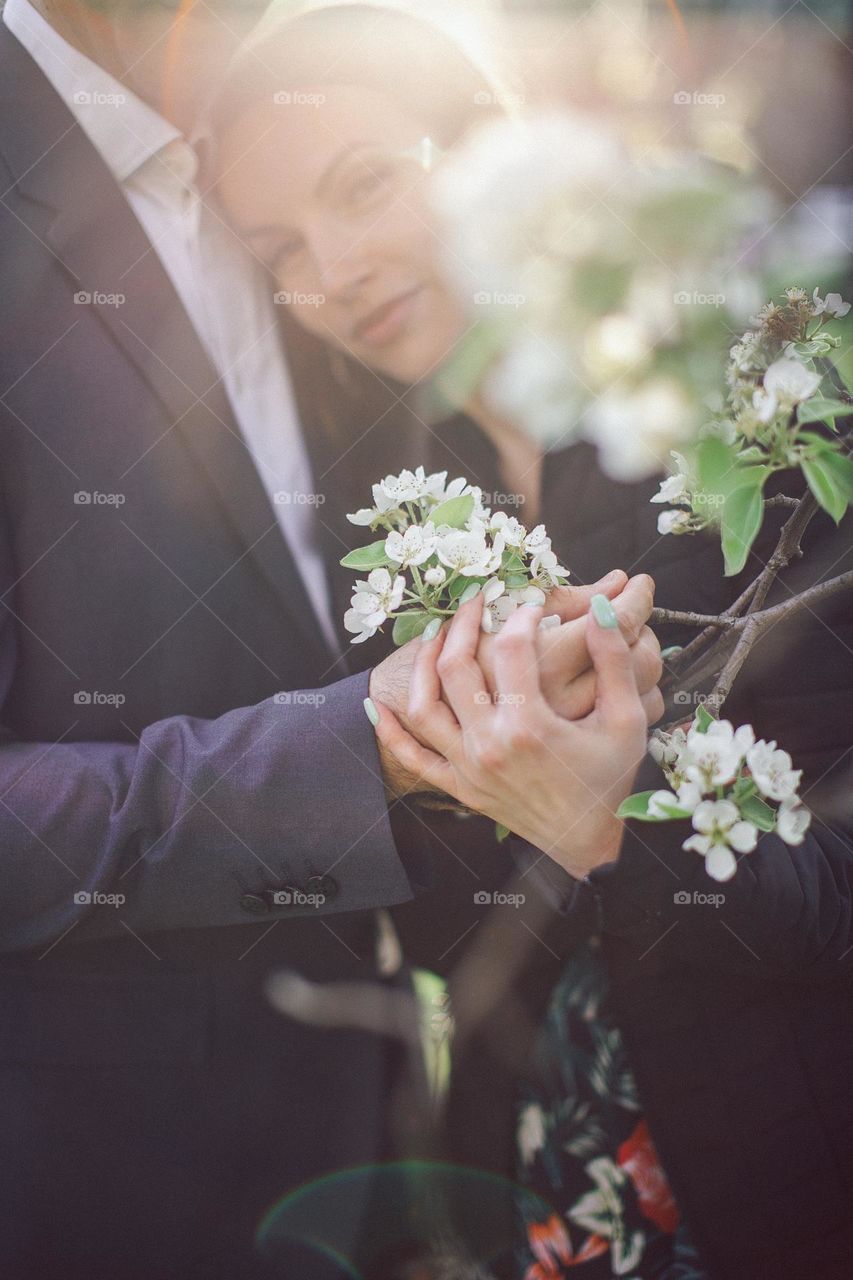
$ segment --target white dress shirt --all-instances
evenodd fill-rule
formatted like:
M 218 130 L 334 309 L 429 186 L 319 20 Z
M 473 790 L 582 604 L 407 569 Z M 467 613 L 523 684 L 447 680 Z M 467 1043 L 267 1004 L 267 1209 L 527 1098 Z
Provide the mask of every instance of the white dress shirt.
M 278 329 L 273 287 L 264 270 L 207 199 L 200 200 L 195 181 L 199 158 L 179 130 L 102 68 L 68 44 L 25 0 L 6 0 L 3 21 L 29 53 L 78 122 L 114 176 L 161 261 L 228 396 L 239 427 L 300 572 L 322 629 L 336 655 L 341 651 L 332 620 L 328 585 L 317 539 L 317 510 L 311 501 L 313 483 Z

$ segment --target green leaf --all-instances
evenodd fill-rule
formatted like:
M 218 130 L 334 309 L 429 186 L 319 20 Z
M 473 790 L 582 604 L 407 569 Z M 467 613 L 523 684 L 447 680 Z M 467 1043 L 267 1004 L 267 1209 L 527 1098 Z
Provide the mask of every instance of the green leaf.
M 471 584 L 473 581 L 481 584 L 485 579 L 476 578 L 460 575 L 449 584 L 448 593 L 452 600 L 458 599 Z
M 757 477 L 728 493 L 723 510 L 721 538 L 725 562 L 725 576 L 734 576 L 743 569 L 751 547 L 761 527 L 764 512 L 763 501 L 763 485 L 768 469 L 759 467 L 748 470 L 763 473 L 759 481 Z
M 707 709 L 704 704 L 700 704 L 697 709 L 694 722 L 698 732 L 706 733 L 710 725 L 714 723 L 715 719 Z
M 434 615 L 424 611 L 412 611 L 398 616 L 395 620 L 392 635 L 395 645 L 402 646 L 414 637 L 420 635 Z
M 453 528 L 462 528 L 472 513 L 474 506 L 474 494 L 467 494 L 448 499 L 438 505 L 430 511 L 429 518 L 436 526 L 447 525 Z
M 526 574 L 521 574 L 513 573 L 504 577 L 503 582 L 504 580 L 507 590 L 522 589 L 526 588 L 529 584 L 530 580 Z
M 822 453 L 820 460 L 822 466 L 830 475 L 838 491 L 846 500 L 848 504 L 853 504 L 853 457 L 834 451 Z
M 739 808 L 744 819 L 752 823 L 762 831 L 768 832 L 774 830 L 776 814 L 774 810 L 757 795 L 751 795 L 739 801 Z
M 385 538 L 365 546 L 358 548 L 349 553 L 339 561 L 342 566 L 359 571 L 368 571 L 380 567 L 388 566 L 392 563 L 385 553 Z
M 820 506 L 838 523 L 846 511 L 849 499 L 838 489 L 833 473 L 826 466 L 827 454 L 822 454 L 817 457 L 801 459 L 801 466 L 811 491 Z
M 501 843 L 511 834 L 511 829 L 503 824 L 496 822 L 495 825 L 495 835 L 498 842 Z
M 634 794 L 626 798 L 619 807 L 617 814 L 618 818 L 654 822 L 658 822 L 670 819 L 680 819 L 690 817 L 690 812 L 675 806 L 665 806 L 665 816 L 660 816 L 649 813 L 648 808 L 649 801 L 655 791 L 647 791 Z
M 800 404 L 797 413 L 797 423 L 802 424 L 813 422 L 824 422 L 831 426 L 834 424 L 834 417 L 853 414 L 853 406 L 840 400 L 816 397 Z
M 718 438 L 708 437 L 698 444 L 696 454 L 697 476 L 700 488 L 708 493 L 724 492 L 724 482 L 736 465 L 738 454 L 737 446 L 726 443 Z

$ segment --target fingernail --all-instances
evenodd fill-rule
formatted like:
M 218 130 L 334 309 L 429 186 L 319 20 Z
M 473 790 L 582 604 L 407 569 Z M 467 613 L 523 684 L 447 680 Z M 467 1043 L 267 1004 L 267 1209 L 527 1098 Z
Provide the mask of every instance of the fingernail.
M 421 634 L 421 637 L 424 642 L 432 641 L 437 635 L 441 628 L 441 618 L 435 617 L 428 623 Z
M 608 598 L 599 593 L 592 596 L 590 603 L 590 609 L 598 625 L 607 629 L 618 629 L 618 619 L 614 609 Z
M 459 604 L 462 605 L 475 598 L 479 593 L 481 589 L 481 584 L 474 582 L 469 585 L 461 595 L 459 598 Z
M 364 710 L 369 720 L 374 727 L 378 725 L 380 717 L 378 711 L 371 697 L 366 697 L 363 701 Z

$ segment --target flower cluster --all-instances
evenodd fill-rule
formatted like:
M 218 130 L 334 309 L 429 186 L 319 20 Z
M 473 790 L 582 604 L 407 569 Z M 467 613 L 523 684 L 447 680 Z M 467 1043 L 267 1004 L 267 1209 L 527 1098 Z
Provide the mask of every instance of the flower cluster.
M 450 275 L 474 291 L 466 296 L 476 323 L 452 363 L 449 381 L 479 380 L 486 400 L 549 446 L 581 434 L 596 444 L 603 468 L 616 479 L 633 480 L 657 473 L 671 450 L 692 442 L 707 413 L 707 397 L 718 389 L 725 334 L 742 326 L 763 295 L 750 269 L 723 269 L 747 234 L 767 216 L 767 197 L 743 181 L 684 152 L 654 161 L 630 153 L 623 141 L 592 118 L 561 111 L 488 124 L 448 157 L 435 176 L 434 199 L 456 267 Z M 724 295 L 712 282 L 726 278 Z M 460 258 L 469 270 L 458 272 Z
M 753 492 L 756 508 L 769 475 L 791 467 L 801 468 L 819 504 L 838 520 L 853 497 L 853 465 L 846 455 L 834 419 L 853 413 L 853 403 L 826 359 L 840 344 L 841 338 L 825 331 L 826 322 L 846 316 L 851 307 L 835 292 L 822 297 L 816 287 L 810 297 L 803 288 L 790 287 L 781 296 L 780 303 L 768 302 L 752 320 L 753 326 L 731 347 L 726 374 L 728 401 L 699 435 L 722 443 L 714 451 L 700 442 L 689 465 L 682 455 L 673 454 L 679 469 L 662 483 L 654 502 L 672 502 L 674 508 L 661 514 L 658 524 L 660 533 L 689 533 L 726 518 L 726 501 L 737 489 Z M 738 530 L 738 550 L 749 545 L 748 529 Z
M 484 507 L 481 490 L 460 477 L 448 482 L 446 472 L 426 474 L 423 467 L 385 477 L 372 487 L 373 505 L 348 515 L 350 523 L 384 533 L 381 538 L 346 555 L 340 563 L 349 568 L 368 572 L 367 578 L 357 582 L 343 623 L 357 644 L 373 636 L 389 618 L 394 619 L 394 642 L 401 645 L 424 630 L 433 621 L 451 617 L 461 603 L 482 591 L 484 600 L 482 629 L 495 632 L 522 603 L 543 604 L 550 590 L 567 582 L 569 570 L 560 564 L 543 524 L 529 530 L 514 516 Z M 542 625 L 553 625 L 556 619 L 545 618 Z
M 688 730 L 658 731 L 650 739 L 649 752 L 662 769 L 671 788 L 628 797 L 619 815 L 653 821 L 690 818 L 695 832 L 681 846 L 704 857 L 707 874 L 717 881 L 729 880 L 736 872 L 736 855 L 754 851 L 760 831 L 775 831 L 788 845 L 802 844 L 812 816 L 797 798 L 801 771 L 793 769 L 790 755 L 772 741 L 756 740 L 752 727 L 746 724 L 735 729 L 729 721 L 715 719 L 701 707 Z

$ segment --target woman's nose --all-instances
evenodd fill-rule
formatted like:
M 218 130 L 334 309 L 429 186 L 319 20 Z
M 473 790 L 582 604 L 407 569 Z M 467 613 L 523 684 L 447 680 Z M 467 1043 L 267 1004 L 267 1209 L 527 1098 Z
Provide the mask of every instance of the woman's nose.
M 366 243 L 358 240 L 348 240 L 344 235 L 331 233 L 314 239 L 312 250 L 321 290 L 330 299 L 346 301 L 355 296 L 360 288 L 372 275 Z

